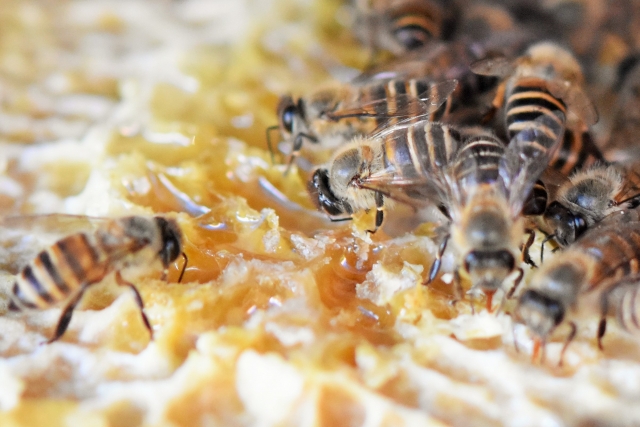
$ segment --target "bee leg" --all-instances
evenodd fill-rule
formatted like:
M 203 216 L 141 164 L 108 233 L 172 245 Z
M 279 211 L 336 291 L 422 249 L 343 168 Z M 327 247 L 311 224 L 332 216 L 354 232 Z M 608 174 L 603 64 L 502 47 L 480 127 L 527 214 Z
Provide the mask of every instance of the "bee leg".
M 317 138 L 307 134 L 303 133 L 299 133 L 294 140 L 293 148 L 288 160 L 286 169 L 284 173 L 285 177 L 289 172 L 292 166 L 302 147 L 303 141 L 303 137 L 314 143 L 317 142 Z
M 77 305 L 81 299 L 84 293 L 88 287 L 88 285 L 83 285 L 79 290 L 73 298 L 66 304 L 58 321 L 55 332 L 53 337 L 45 343 L 50 344 L 58 340 L 66 331 L 70 323 L 72 316 L 74 310 Z
M 496 94 L 492 102 L 490 109 L 485 113 L 481 119 L 481 124 L 485 125 L 491 121 L 494 117 L 499 108 L 502 106 L 505 96 L 506 84 L 502 82 L 498 87 Z
M 531 229 L 525 231 L 528 232 L 529 236 L 522 248 L 522 255 L 523 261 L 532 267 L 537 269 L 537 266 L 532 260 L 530 256 L 529 250 L 533 243 L 535 239 L 535 230 Z
M 444 105 L 444 109 L 441 120 L 446 120 L 449 116 L 451 112 L 452 104 L 452 97 L 453 96 L 449 95 Z
M 135 298 L 136 303 L 139 307 L 142 319 L 145 326 L 149 332 L 151 340 L 153 340 L 153 331 L 151 327 L 150 323 L 144 311 L 144 304 L 140 294 L 136 287 L 132 283 L 128 282 L 122 278 L 120 271 L 116 271 L 116 276 L 115 274 L 116 281 L 119 286 L 125 286 L 132 290 Z
M 188 264 L 188 260 L 187 256 L 183 251 L 181 254 L 184 260 L 184 263 L 180 274 L 178 279 L 178 283 L 181 283 L 182 280 Z
M 516 333 L 515 328 L 516 322 L 511 318 L 512 328 L 512 332 L 514 348 L 518 354 L 520 352 L 516 337 Z
M 373 230 L 366 230 L 373 235 L 381 226 L 383 222 L 384 216 L 384 197 L 382 193 L 376 191 L 376 209 L 375 226 Z
M 555 234 L 551 234 L 546 236 L 541 243 L 540 262 L 541 265 L 543 263 L 544 251 L 544 247 L 547 242 L 555 237 Z
M 566 340 L 561 351 L 560 356 L 559 362 L 558 366 L 561 367 L 563 366 L 563 361 L 564 355 L 569 345 L 575 337 L 576 336 L 577 328 L 574 322 L 570 322 L 569 324 L 571 328 L 571 331 Z
M 464 300 L 464 291 L 461 285 L 461 281 L 458 268 L 457 267 L 454 271 L 453 275 L 454 299 L 451 303 L 454 306 L 459 302 Z M 471 307 L 472 314 L 475 314 L 475 311 L 471 297 L 469 299 Z
M 517 278 L 515 279 L 514 284 L 509 291 L 506 296 L 507 299 L 511 299 L 518 287 L 522 281 L 524 273 L 524 271 L 522 268 L 518 268 L 519 273 Z
M 608 303 L 608 296 L 604 295 L 600 301 L 601 314 L 601 318 L 599 322 L 597 334 L 597 338 L 598 348 L 603 351 L 602 339 L 606 332 L 606 326 L 607 322 L 606 320 L 606 316 L 609 310 Z
M 441 259 L 445 251 L 448 242 L 449 236 L 447 235 L 443 240 L 440 245 L 436 254 L 436 258 L 432 264 L 430 269 L 427 282 L 423 285 L 427 285 L 433 281 L 437 275 L 441 266 Z
M 601 317 L 598 327 L 597 338 L 598 348 L 602 351 L 603 351 L 603 347 L 602 340 L 606 332 L 606 329 L 607 321 L 605 317 Z
M 273 147 L 270 136 L 272 131 L 276 130 L 280 127 L 278 125 L 275 125 L 267 127 L 266 132 L 266 137 L 268 149 L 270 153 L 272 164 L 275 164 L 275 156 Z

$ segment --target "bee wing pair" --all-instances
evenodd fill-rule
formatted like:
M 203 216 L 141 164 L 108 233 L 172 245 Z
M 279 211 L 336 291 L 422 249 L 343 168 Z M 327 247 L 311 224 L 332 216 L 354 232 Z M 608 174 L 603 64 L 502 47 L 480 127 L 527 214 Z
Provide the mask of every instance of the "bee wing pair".
M 61 214 L 56 213 L 54 214 L 43 214 L 12 216 L 0 217 L 0 228 L 17 231 L 22 231 L 32 233 L 66 235 L 81 232 L 93 232 L 99 227 L 113 219 L 101 217 L 94 217 L 81 215 Z
M 596 108 L 585 92 L 580 88 L 566 81 L 552 80 L 547 83 L 547 87 L 550 93 L 557 98 L 562 100 L 567 107 L 568 114 L 576 118 L 584 124 L 587 128 L 598 122 L 599 118 Z
M 408 121 L 414 121 L 432 114 L 442 106 L 457 87 L 457 80 L 447 80 L 430 85 L 428 94 L 418 97 L 408 93 L 399 94 L 391 98 L 384 96 L 364 103 L 359 99 L 342 103 L 339 109 L 325 114 L 329 120 L 337 121 L 348 118 L 362 118 L 369 117 L 383 120 L 372 133 L 376 134 L 389 127 L 390 124 L 398 124 Z
M 524 129 L 512 138 L 500 163 L 499 172 L 503 188 L 507 194 L 512 216 L 516 216 L 520 214 L 523 206 L 538 178 L 543 174 L 555 152 L 559 147 L 564 134 L 564 118 L 562 112 L 554 112 L 552 116 L 544 115 L 539 117 L 534 121 L 534 125 Z
M 502 155 L 499 166 L 499 188 L 507 196 L 512 217 L 519 215 L 532 187 L 547 167 L 550 159 L 560 143 L 564 129 L 557 129 L 563 126 L 563 121 L 559 116 L 557 120 L 547 116 L 541 116 L 534 122 L 534 126 L 523 130 L 514 137 Z M 452 164 L 446 164 L 437 169 L 429 169 L 425 173 L 408 177 L 393 167 L 389 167 L 364 179 L 361 185 L 365 188 L 379 192 L 400 202 L 420 207 L 432 204 L 452 203 L 454 208 L 462 204 L 463 195 L 474 187 L 472 181 L 482 176 L 484 165 L 471 159 L 465 166 L 471 168 L 467 176 L 471 178 L 462 183 L 457 180 L 451 170 Z M 456 143 L 461 146 L 460 141 Z

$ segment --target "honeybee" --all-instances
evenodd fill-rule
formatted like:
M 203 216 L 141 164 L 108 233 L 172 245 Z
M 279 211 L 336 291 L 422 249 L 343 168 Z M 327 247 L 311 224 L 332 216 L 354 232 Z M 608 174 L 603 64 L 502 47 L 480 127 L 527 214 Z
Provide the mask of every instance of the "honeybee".
M 554 43 L 548 42 L 539 42 L 530 47 L 524 55 L 512 62 L 503 57 L 480 60 L 471 65 L 471 69 L 477 74 L 498 76 L 504 78 L 498 88 L 490 110 L 484 120 L 489 120 L 503 105 L 506 134 L 511 138 L 521 130 L 528 127 L 530 122 L 543 114 L 553 118 L 556 111 L 560 111 L 568 122 L 562 128 L 565 133 L 562 144 L 550 162 L 550 166 L 567 174 L 582 167 L 603 160 L 603 156 L 587 132 L 589 127 L 598 121 L 598 116 L 595 108 L 582 88 L 584 83 L 584 77 L 579 63 L 570 52 Z
M 380 50 L 386 50 L 397 56 L 404 54 L 409 51 L 424 47 L 432 41 L 447 38 L 452 27 L 453 9 L 450 3 L 437 0 L 357 0 L 355 3 L 356 21 L 354 26 L 356 34 L 367 46 L 375 51 Z
M 376 208 L 376 230 L 382 223 L 385 198 L 416 205 L 431 203 L 437 205 L 450 219 L 450 234 L 458 256 L 458 266 L 466 271 L 475 287 L 482 289 L 487 296 L 487 306 L 491 307 L 491 297 L 515 269 L 524 230 L 519 216 L 535 182 L 547 166 L 548 160 L 558 143 L 559 128 L 563 121 L 542 116 L 514 137 L 507 148 L 496 136 L 485 132 L 470 137 L 447 125 L 425 121 L 391 129 L 372 139 L 359 139 L 340 150 L 326 166 L 316 170 L 309 184 L 310 193 L 320 208 L 332 216 L 351 214 L 356 211 Z M 429 282 L 435 278 L 440 267 L 440 261 L 449 240 L 448 236 L 443 240 L 429 274 Z
M 65 332 L 71 320 L 74 309 L 90 286 L 102 281 L 109 273 L 114 272 L 117 284 L 128 287 L 133 292 L 145 326 L 153 338 L 152 329 L 145 313 L 142 298 L 134 285 L 122 278 L 120 270 L 131 265 L 140 265 L 154 257 L 162 262 L 164 278 L 169 265 L 182 253 L 185 261 L 179 280 L 180 281 L 186 267 L 187 257 L 182 251 L 182 233 L 177 223 L 173 220 L 158 216 L 152 217 L 133 216 L 116 219 L 105 219 L 59 215 L 49 215 L 40 219 L 64 224 L 89 221 L 92 225 L 97 227 L 94 232 L 79 232 L 63 238 L 41 252 L 20 271 L 12 287 L 12 295 L 9 308 L 12 312 L 27 309 L 44 309 L 66 301 L 54 334 L 49 343 L 58 340 Z M 37 221 L 33 217 L 4 218 L 3 225 L 19 224 L 29 220 Z
M 571 329 L 562 351 L 560 361 L 567 347 L 576 334 L 576 324 L 568 318 L 580 312 L 599 311 L 601 318 L 597 335 L 598 345 L 602 350 L 602 339 L 606 330 L 606 315 L 615 313 L 622 327 L 627 327 L 628 311 L 635 308 L 629 304 L 634 301 L 640 279 L 638 268 L 640 253 L 640 224 L 637 213 L 632 211 L 630 216 L 633 220 L 629 221 L 617 219 L 610 224 L 603 224 L 589 231 L 564 251 L 545 263 L 532 277 L 527 289 L 519 298 L 515 313 L 516 319 L 524 323 L 534 333 L 534 344 L 533 359 L 537 358 L 538 353 L 554 330 L 563 322 L 567 322 Z M 614 217 L 625 216 L 625 212 L 615 213 Z
M 447 101 L 457 84 L 456 80 L 450 80 L 434 83 L 424 79 L 390 79 L 373 81 L 363 85 L 340 84 L 330 86 L 295 100 L 290 96 L 283 96 L 280 100 L 277 110 L 280 131 L 286 143 L 292 145 L 287 171 L 300 151 L 305 140 L 309 142 L 309 147 L 324 150 L 330 150 L 343 145 L 355 136 L 368 134 L 384 124 L 392 124 L 392 120 L 408 119 L 432 114 Z M 268 137 L 269 149 L 273 151 Z
M 552 237 L 562 246 L 570 245 L 588 229 L 608 216 L 613 212 L 637 207 L 640 203 L 640 190 L 639 192 L 640 177 L 630 168 L 625 169 L 615 165 L 601 163 L 576 173 L 560 186 L 554 201 L 547 208 L 543 216 L 544 220 L 552 228 Z
M 376 209 L 375 228 L 370 232 L 374 232 L 383 224 L 385 199 L 397 200 L 414 205 L 425 204 L 437 196 L 428 185 L 424 185 L 423 178 L 449 163 L 453 154 L 457 151 L 461 136 L 458 130 L 442 123 L 421 120 L 415 123 L 396 126 L 370 137 L 359 137 L 340 148 L 326 165 L 316 169 L 308 185 L 311 198 L 318 207 L 332 217 L 350 215 L 359 211 Z M 377 191 L 378 179 L 385 188 L 381 191 Z

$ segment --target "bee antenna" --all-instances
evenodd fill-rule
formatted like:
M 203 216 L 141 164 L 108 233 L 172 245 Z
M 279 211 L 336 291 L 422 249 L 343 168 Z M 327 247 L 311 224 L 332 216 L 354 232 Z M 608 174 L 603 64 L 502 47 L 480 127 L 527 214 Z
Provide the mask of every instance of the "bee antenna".
M 270 153 L 272 164 L 275 164 L 275 157 L 273 147 L 270 136 L 271 132 L 278 129 L 280 125 L 274 125 L 266 128 L 266 137 L 268 149 Z
M 181 254 L 184 259 L 184 263 L 180 274 L 178 279 L 178 283 L 181 283 L 182 280 L 188 263 L 188 258 L 184 251 Z

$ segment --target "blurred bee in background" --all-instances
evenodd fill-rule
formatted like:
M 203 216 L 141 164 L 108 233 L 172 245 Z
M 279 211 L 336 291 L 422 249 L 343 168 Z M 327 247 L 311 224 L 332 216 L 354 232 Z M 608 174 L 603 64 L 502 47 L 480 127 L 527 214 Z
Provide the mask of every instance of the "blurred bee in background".
M 554 27 L 558 30 L 557 38 L 567 40 L 573 52 L 580 57 L 587 57 L 592 55 L 596 52 L 598 40 L 602 38 L 602 29 L 607 17 L 607 7 L 604 2 L 591 0 L 544 0 L 540 5 L 541 11 L 548 14 L 548 19 L 555 23 Z
M 616 315 L 621 326 L 628 328 L 629 317 L 635 327 L 639 327 L 636 315 L 636 301 L 640 279 L 638 268 L 640 256 L 640 224 L 637 211 L 629 211 L 621 213 L 612 214 L 613 220 L 611 224 L 605 223 L 591 230 L 564 251 L 545 263 L 533 276 L 526 289 L 519 298 L 515 313 L 516 318 L 525 324 L 534 335 L 534 347 L 532 358 L 536 359 L 552 332 L 565 321 L 571 329 L 561 353 L 560 364 L 567 347 L 575 336 L 577 327 L 569 318 L 581 312 L 600 312 L 601 318 L 597 335 L 598 345 L 602 350 L 602 338 L 606 331 L 606 315 Z
M 563 142 L 550 162 L 550 167 L 558 170 L 567 175 L 574 171 L 604 159 L 588 132 L 588 128 L 599 120 L 595 108 L 583 89 L 584 79 L 580 65 L 569 51 L 552 42 L 539 42 L 530 47 L 524 55 L 514 61 L 501 57 L 480 60 L 470 66 L 474 72 L 483 75 L 493 75 L 502 77 L 503 81 L 498 87 L 491 109 L 484 120 L 489 121 L 503 106 L 504 126 L 508 138 L 512 138 L 523 129 L 529 127 L 531 122 L 544 115 L 554 118 L 554 111 L 562 111 L 567 123 L 562 128 L 565 135 L 560 135 Z
M 180 275 L 181 280 L 188 261 L 182 250 L 182 232 L 174 220 L 158 216 L 152 217 L 133 216 L 116 219 L 106 219 L 60 215 L 49 215 L 42 217 L 5 218 L 2 223 L 7 226 L 36 222 L 39 218 L 47 223 L 60 224 L 87 224 L 97 227 L 94 232 L 79 232 L 63 238 L 39 253 L 17 276 L 12 288 L 12 295 L 9 308 L 12 312 L 27 309 L 45 309 L 66 301 L 54 334 L 49 343 L 58 340 L 65 332 L 71 320 L 74 309 L 90 286 L 100 282 L 110 273 L 114 271 L 117 284 L 128 288 L 133 292 L 145 326 L 153 339 L 152 329 L 144 310 L 143 301 L 136 287 L 122 278 L 120 271 L 125 267 L 143 264 L 155 258 L 162 262 L 164 279 L 169 265 L 182 253 L 185 262 Z
M 368 134 L 385 125 L 393 124 L 393 120 L 416 119 L 433 114 L 449 99 L 457 84 L 456 80 L 448 80 L 435 83 L 426 79 L 375 79 L 362 85 L 352 84 L 340 84 L 331 86 L 295 100 L 289 96 L 282 97 L 277 108 L 279 123 L 278 127 L 287 145 L 291 146 L 286 174 L 302 148 L 304 141 L 308 141 L 308 147 L 315 147 L 319 150 L 331 150 L 343 145 L 356 136 Z M 268 137 L 269 149 L 273 154 L 273 148 Z
M 439 0 L 356 0 L 354 6 L 356 18 L 354 27 L 356 36 L 369 48 L 375 52 L 386 50 L 397 56 L 426 46 L 432 41 L 446 39 L 450 37 L 455 26 L 455 19 L 456 12 L 452 2 Z
M 614 212 L 634 208 L 640 205 L 640 178 L 633 167 L 624 168 L 616 165 L 599 163 L 589 168 L 579 171 L 566 180 L 558 189 L 553 201 L 546 209 L 543 218 L 552 231 L 551 237 L 555 239 L 561 246 L 568 246 L 578 239 L 584 232 Z
M 457 37 L 467 37 L 471 40 L 485 40 L 491 38 L 496 34 L 503 35 L 516 29 L 517 23 L 509 11 L 504 6 L 482 2 L 478 2 L 473 4 L 467 5 L 461 10 L 461 17 L 458 26 Z

